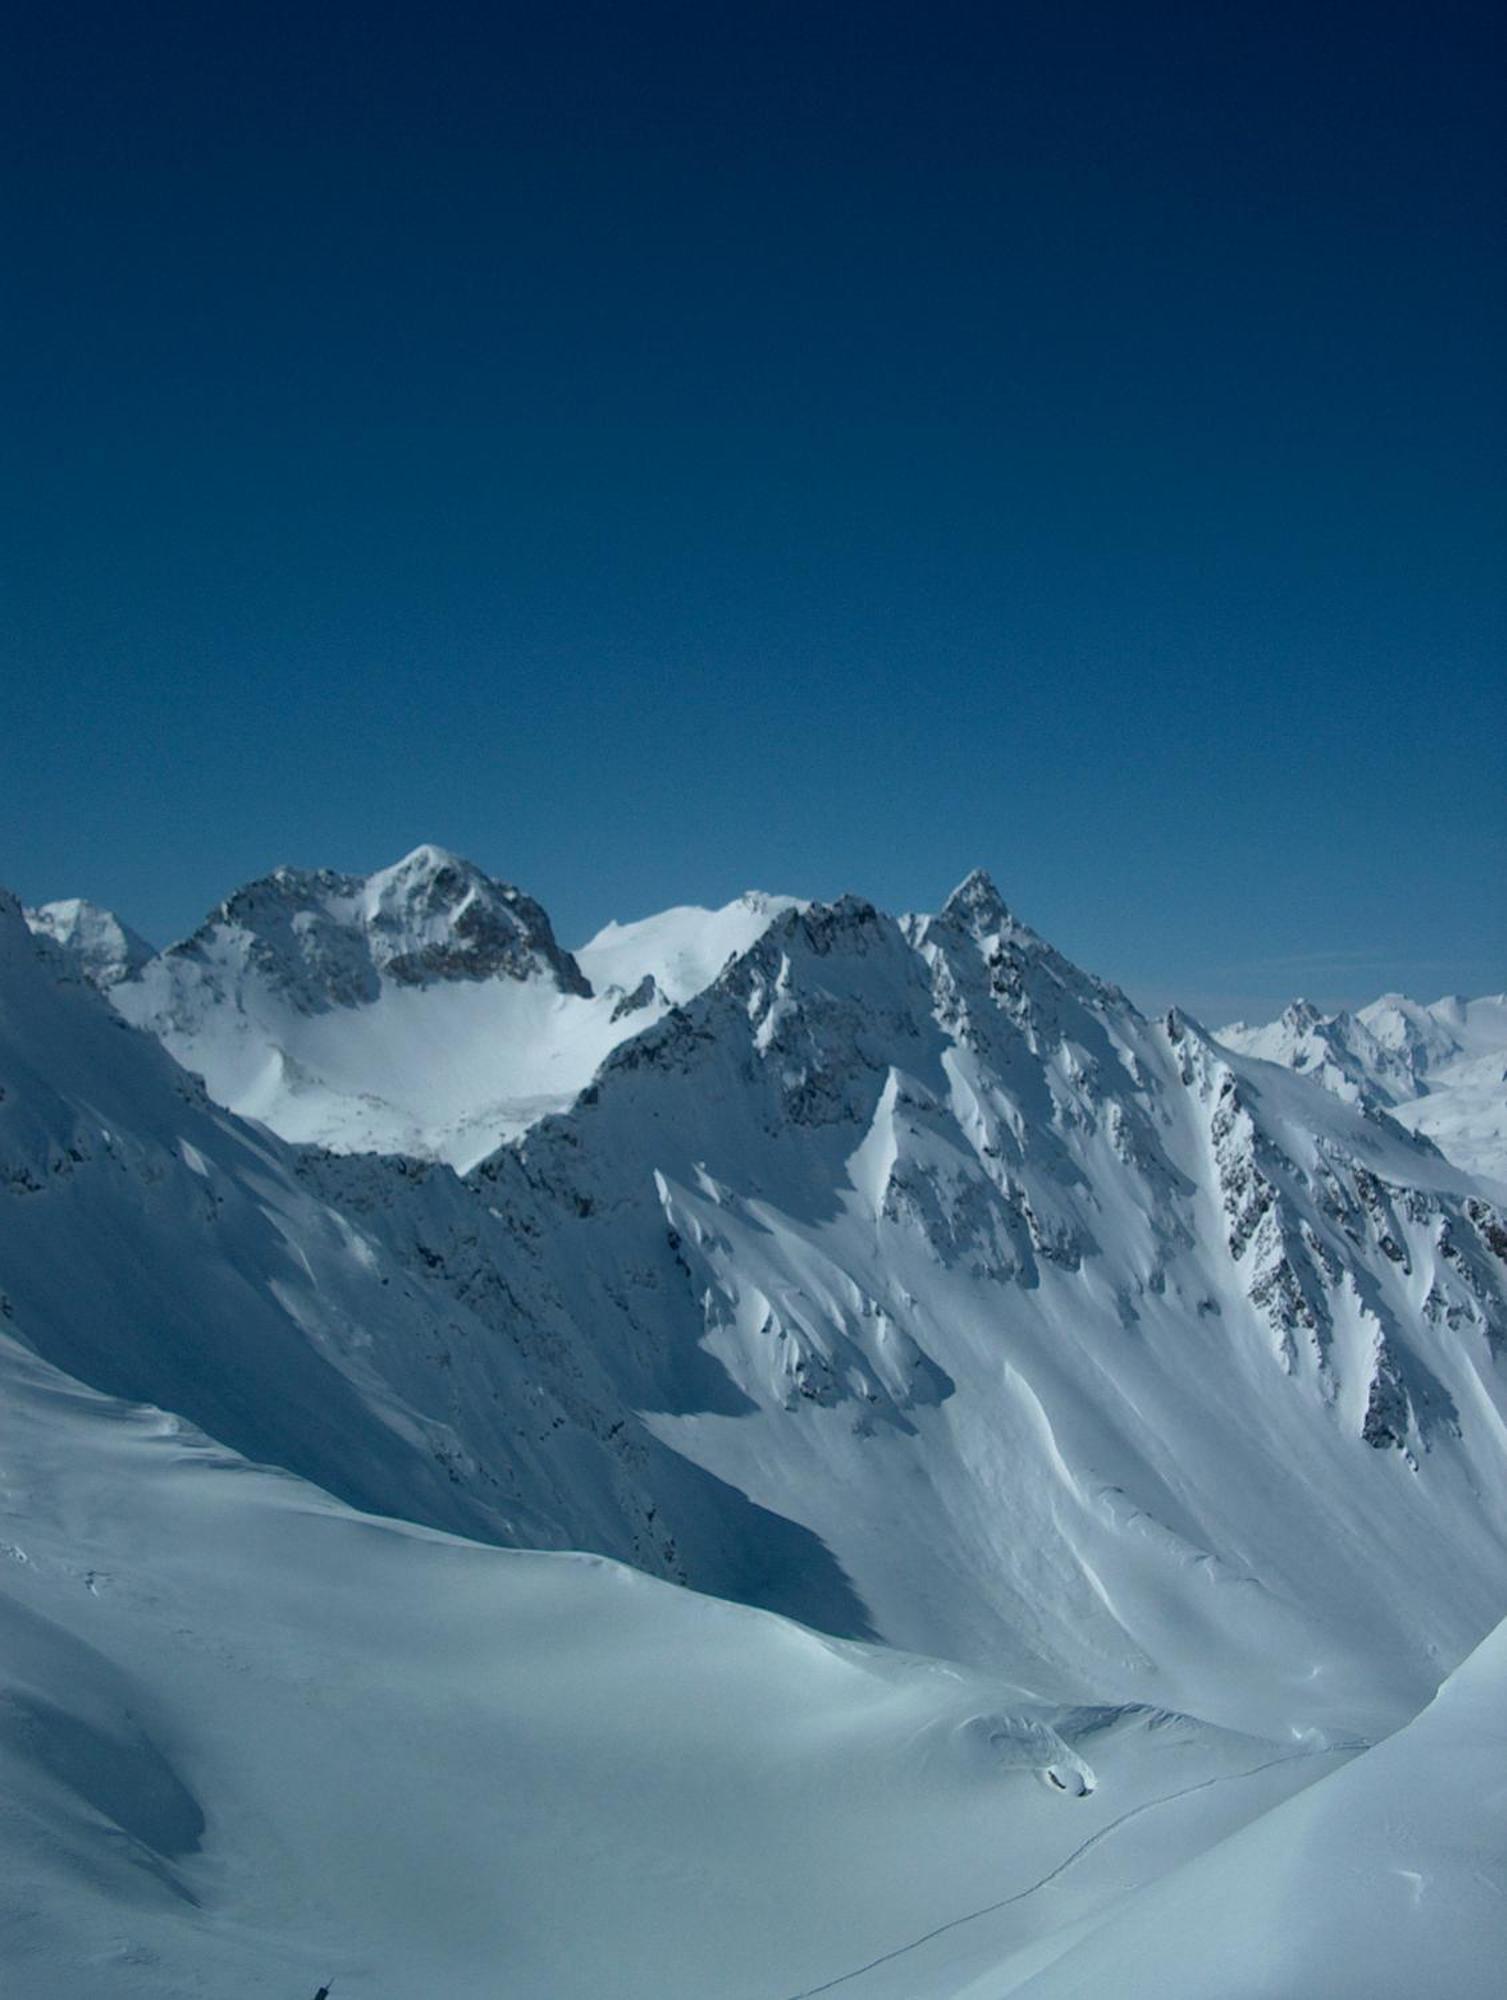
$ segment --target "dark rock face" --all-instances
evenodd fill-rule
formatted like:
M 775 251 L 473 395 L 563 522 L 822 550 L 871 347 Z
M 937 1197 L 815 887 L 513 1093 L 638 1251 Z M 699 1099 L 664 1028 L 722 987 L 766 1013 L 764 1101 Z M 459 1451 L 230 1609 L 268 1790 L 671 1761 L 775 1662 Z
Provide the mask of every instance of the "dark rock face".
M 548 966 L 561 990 L 589 998 L 592 990 L 573 957 L 558 946 L 548 917 L 541 905 L 518 889 L 491 880 L 467 864 L 446 862 L 433 872 L 415 894 L 413 910 L 426 924 L 442 924 L 448 934 L 418 946 L 406 945 L 404 922 L 380 916 L 373 921 L 374 945 L 389 928 L 398 947 L 382 964 L 386 974 L 404 984 L 421 985 L 437 979 L 527 978 L 539 969 L 541 961 Z
M 217 969 L 236 960 L 306 1013 L 375 1001 L 384 977 L 406 987 L 465 980 L 549 978 L 563 992 L 589 998 L 592 989 L 574 958 L 558 945 L 545 910 L 527 894 L 438 849 L 421 848 L 391 869 L 366 877 L 283 868 L 233 893 L 194 935 L 164 956 Z
M 611 1018 L 615 1023 L 652 1006 L 659 997 L 657 982 L 652 974 L 646 974 L 633 990 L 622 997 L 614 1006 Z

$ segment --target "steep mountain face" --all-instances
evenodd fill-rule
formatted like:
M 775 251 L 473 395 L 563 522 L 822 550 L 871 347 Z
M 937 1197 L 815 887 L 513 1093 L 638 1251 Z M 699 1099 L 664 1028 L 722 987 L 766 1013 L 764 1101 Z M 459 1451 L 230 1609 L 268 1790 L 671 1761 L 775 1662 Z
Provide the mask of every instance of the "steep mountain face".
M 295 1148 L 215 1107 L 198 1081 L 113 1011 L 50 939 L 28 935 L 15 900 L 0 893 L 0 1326 L 56 1366 L 110 1394 L 177 1412 L 251 1460 L 283 1466 L 353 1504 L 488 1541 L 538 1547 L 587 1547 L 725 1595 L 771 1604 L 834 1630 L 862 1633 L 867 1623 L 830 1556 L 808 1533 L 760 1510 L 647 1433 L 589 1338 L 519 1310 L 510 1279 L 519 1251 L 510 1231 L 446 1168 L 400 1159 L 353 1159 Z
M 1190 1022 L 1148 1023 L 1117 990 L 1079 972 L 1012 918 L 986 880 L 972 878 L 937 917 L 895 922 L 857 901 L 787 913 L 697 1001 L 615 1051 L 571 1115 L 545 1121 L 471 1177 L 529 1248 L 515 1286 L 596 1332 L 658 1435 L 759 1502 L 806 1524 L 835 1552 L 881 1633 L 914 1649 L 997 1662 L 1021 1682 L 1150 1699 L 1256 1725 L 1294 1701 L 1311 1718 L 1404 1711 L 1489 1624 L 1503 1597 L 1502 1226 L 1431 1147 L 1300 1082 L 1226 1053 Z
M 1462 1166 L 1507 1190 L 1507 995 L 1470 1000 L 1448 997 L 1426 1006 L 1392 993 L 1355 1013 L 1324 1014 L 1307 1001 L 1296 1001 L 1272 1024 L 1253 1028 L 1239 1022 L 1219 1031 L 1219 1041 L 1241 1053 L 1280 1064 L 1313 1078 L 1348 1102 L 1386 1108 L 1407 1128 L 1425 1135 Z

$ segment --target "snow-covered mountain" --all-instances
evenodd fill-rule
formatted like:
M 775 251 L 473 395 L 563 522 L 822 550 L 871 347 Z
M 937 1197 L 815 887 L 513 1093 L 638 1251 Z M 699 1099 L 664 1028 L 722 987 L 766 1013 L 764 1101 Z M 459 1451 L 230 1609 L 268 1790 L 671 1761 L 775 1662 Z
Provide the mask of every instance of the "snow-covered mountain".
M 51 905 L 30 921 L 70 949 L 128 1019 L 152 1031 L 224 1106 L 266 1123 L 285 1137 L 347 1151 L 398 1152 L 467 1167 L 544 1114 L 569 1105 L 611 1048 L 710 981 L 732 953 L 747 946 L 790 899 L 746 897 L 720 911 L 681 909 L 644 923 L 609 927 L 578 957 L 559 947 L 545 911 L 527 895 L 437 847 L 424 846 L 369 878 L 284 868 L 230 896 L 189 939 L 155 956 L 136 939 L 112 950 L 119 921 L 87 905 Z M 89 909 L 89 922 L 67 924 L 55 913 Z
M 1412 1712 L 1507 1600 L 1501 1371 L 1503 1240 L 1493 1211 L 1430 1146 L 1272 1066 L 1241 1062 L 1180 1017 L 1156 1024 L 1014 920 L 986 878 L 971 877 L 936 917 L 895 921 L 857 900 L 780 911 L 702 994 L 619 1042 L 569 1109 L 541 1119 L 466 1176 L 400 1159 L 299 1152 L 218 1112 L 148 1040 L 118 1031 L 85 983 L 31 1001 L 22 1045 L 48 1052 L 27 1105 L 41 1127 L 9 1171 L 30 1202 L 11 1298 L 54 1362 L 104 1389 L 174 1409 L 253 1457 L 283 1465 L 356 1504 L 504 1543 L 583 1546 L 849 1633 L 989 1666 L 1076 1700 L 1152 1701 L 1251 1729 L 1285 1718 L 1299 1671 L 1306 1722 L 1367 1730 Z M 527 912 L 458 977 L 453 917 L 474 885 L 424 850 L 359 889 L 319 889 L 341 919 L 333 940 L 234 914 L 293 900 L 283 881 L 231 901 L 190 966 L 257 963 L 256 995 L 297 985 L 353 1036 L 395 997 L 525 987 L 588 1006 L 543 919 Z M 239 1017 L 249 981 L 211 988 L 207 972 L 188 987 L 206 1018 Z M 434 927 L 417 935 L 407 917 L 414 881 L 435 883 Z M 429 985 L 381 981 L 427 949 Z M 29 952 L 31 987 L 57 982 L 41 943 Z M 329 998 L 360 978 L 374 997 L 351 1007 Z M 303 941 L 267 966 L 266 936 Z M 405 922 L 382 925 L 397 887 Z
M 1292 1003 L 1276 1021 L 1256 1028 L 1240 1022 L 1219 1030 L 1219 1040 L 1233 1049 L 1307 1074 L 1349 1102 L 1384 1106 L 1403 1126 L 1424 1134 L 1461 1165 L 1507 1190 L 1507 994 L 1468 1000 L 1448 996 L 1427 1006 L 1391 993 L 1357 1011 L 1325 1014 L 1305 1000 Z
M 66 1841 L 30 1764 L 19 1852 L 49 1909 L 126 1896 L 139 1871 L 196 1897 L 225 1993 L 279 1992 L 324 1929 L 341 1935 L 341 1985 L 378 1996 L 440 1970 L 459 1994 L 495 1992 L 499 1951 L 524 1993 L 634 1992 L 807 1994 L 873 1960 L 855 1994 L 998 1994 L 1038 1977 L 1130 1883 L 1147 1883 L 1414 1714 L 1507 1610 L 1507 1229 L 1478 1184 L 1377 1106 L 1221 1045 L 1183 1015 L 1154 1021 L 1036 937 L 976 874 L 933 917 L 770 899 L 609 930 L 571 959 L 535 906 L 433 849 L 373 878 L 277 875 L 228 902 L 204 932 L 100 994 L 65 948 L 0 899 L 0 1321 L 27 1427 L 9 1465 L 27 1608 L 114 1664 L 45 1740 L 53 1778 L 82 1728 L 104 1738 Z M 430 1036 L 459 992 L 531 1000 L 609 1014 L 652 975 L 650 1000 L 618 1018 L 591 1078 L 533 1094 L 516 1132 L 461 1176 L 443 1162 L 303 1147 L 222 1107 L 229 1058 L 324 1022 L 322 1101 L 357 1104 L 357 1068 L 435 1133 Z M 773 1860 L 785 1814 L 808 1815 L 811 1917 L 786 1926 L 778 1959 L 708 1974 L 690 1855 L 746 1885 L 749 1941 L 800 1877 Z M 125 1703 L 206 1819 L 174 1859 L 192 1815 L 138 1758 L 125 1792 L 175 1800 L 161 1826 L 102 1835 Z M 794 1615 L 842 1643 L 661 1591 L 624 1618 L 618 1572 L 498 1554 L 522 1547 L 590 1549 L 663 1579 Z M 980 1740 L 1051 1782 L 964 1799 L 954 1759 Z M 470 1916 L 429 1914 L 415 1848 L 455 1842 Z M 322 1765 L 307 1731 L 273 1722 L 326 1674 L 348 1695 Z M 584 1927 L 524 1856 L 529 1799 L 562 1879 L 605 1884 Z M 273 1748 L 264 1779 L 222 1733 L 241 1680 Z M 738 1741 L 730 1764 L 693 1733 L 680 1764 L 672 1718 L 706 1700 Z M 850 1865 L 872 1773 L 918 1816 L 873 1819 L 874 1868 Z M 1091 1768 L 1100 1781 L 1075 1839 L 1035 1815 Z M 312 1854 L 355 1841 L 315 1913 L 293 1902 Z M 280 1802 L 301 1767 L 352 1799 L 347 1817 Z M 704 1794 L 754 1787 L 756 1840 L 694 1803 Z M 427 1757 L 461 1790 L 394 1827 Z M 130 1990 L 91 1903 L 92 1992 Z M 515 1925 L 476 1884 L 490 1854 L 532 1911 Z M 165 1901 L 142 1948 L 176 1966 L 187 1919 Z M 637 1874 L 615 1857 L 646 1782 L 656 1796 Z M 137 1011 L 170 1048 L 193 1049 L 213 1096 L 124 1015 Z M 299 1943 L 263 1977 L 244 1948 L 278 1933 Z M 518 1819 L 491 1806 L 498 1741 Z M 582 1809 L 587 1770 L 612 1773 L 604 1810 Z M 737 1696 L 715 1692 L 725 1659 L 747 1650 Z M 442 1116 L 465 1116 L 466 1074 L 457 1064 Z M 128 1579 L 98 1612 L 101 1576 Z

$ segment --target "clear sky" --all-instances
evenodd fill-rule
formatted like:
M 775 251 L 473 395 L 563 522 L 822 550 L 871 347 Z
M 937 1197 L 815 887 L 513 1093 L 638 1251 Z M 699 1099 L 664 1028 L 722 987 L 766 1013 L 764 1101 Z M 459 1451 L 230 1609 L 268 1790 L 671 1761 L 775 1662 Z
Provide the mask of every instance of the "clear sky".
M 282 861 L 368 870 L 432 838 L 538 894 L 567 941 L 674 901 L 719 902 L 749 885 L 928 908 L 975 862 L 1061 948 L 1151 1000 L 1175 994 L 1206 1015 L 1269 1011 L 1295 990 L 1324 1001 L 1507 986 L 1503 10 L 1395 3 L 774 0 L 131 6 L 58 3 L 10 10 L 0 53 L 4 207 L 0 616 L 0 876 L 29 900 L 88 893 L 165 943 L 237 883 Z

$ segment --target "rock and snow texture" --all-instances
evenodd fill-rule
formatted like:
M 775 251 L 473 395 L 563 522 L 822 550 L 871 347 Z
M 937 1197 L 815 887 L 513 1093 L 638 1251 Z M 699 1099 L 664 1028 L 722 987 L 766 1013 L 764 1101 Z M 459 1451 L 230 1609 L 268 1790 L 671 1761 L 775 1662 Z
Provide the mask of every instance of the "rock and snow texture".
M 1146 1022 L 1118 991 L 1078 971 L 1011 917 L 987 882 L 972 880 L 937 917 L 899 924 L 857 901 L 787 913 L 699 999 L 616 1050 L 571 1115 L 544 1121 L 472 1176 L 480 1199 L 515 1221 L 540 1299 L 642 1371 L 626 1392 L 658 1437 L 831 1548 L 880 1634 L 912 1649 L 1001 1663 L 1014 1678 L 1092 1699 L 1149 1700 L 1260 1729 L 1290 1711 L 1373 1726 L 1408 1713 L 1491 1622 L 1504 1599 L 1503 1249 L 1497 1215 L 1432 1149 L 1283 1073 L 1231 1057 L 1188 1021 Z
M 786 1982 L 748 1984 L 778 2000 L 875 1960 L 861 1994 L 998 1993 L 1040 1975 L 1098 1904 L 1084 1885 L 1151 1879 L 1328 1766 L 1291 1760 L 1398 1729 L 1502 1616 L 1507 1582 L 1507 1228 L 1480 1185 L 1375 1108 L 1222 1046 L 1183 1016 L 1152 1022 L 1013 918 L 986 877 L 971 877 L 936 916 L 892 920 L 858 899 L 750 911 L 748 942 L 703 990 L 668 1008 L 679 962 L 693 984 L 721 946 L 704 920 L 619 929 L 613 977 L 561 954 L 540 911 L 432 849 L 377 877 L 278 876 L 231 900 L 206 931 L 100 996 L 70 953 L 0 898 L 0 1335 L 83 1388 L 38 1392 L 36 1438 L 91 1391 L 198 1427 L 185 1463 L 220 1468 L 184 1514 L 230 1542 L 281 1522 L 264 1578 L 228 1563 L 247 1606 L 238 1626 L 218 1582 L 201 1624 L 181 1610 L 200 1554 L 165 1554 L 134 1595 L 128 1698 L 102 1669 L 74 1723 L 119 1746 L 121 1702 L 143 1715 L 173 1676 L 161 1631 L 271 1633 L 288 1655 L 244 1666 L 275 1707 L 303 1644 L 358 1695 L 329 1776 L 413 1726 L 445 1648 L 416 1638 L 456 1573 L 523 1576 L 495 1546 L 581 1547 L 841 1635 L 967 1663 L 955 1724 L 971 1754 L 1020 1732 L 988 1720 L 1036 1702 L 1081 1711 L 1049 1725 L 1100 1781 L 1092 1800 L 1033 1779 L 1028 1798 L 1087 1812 L 1106 1834 L 1048 1884 L 1014 1861 L 1037 1837 L 1009 1801 L 961 1879 L 921 1866 L 916 1896 L 879 1922 L 894 1874 L 826 1873 Z M 482 991 L 619 1014 L 594 1071 L 461 1178 L 441 1163 L 301 1148 L 213 1103 L 223 1050 L 255 1047 L 328 1021 L 324 1102 L 358 1102 L 342 1047 L 382 1075 L 375 1016 L 411 1079 L 421 1062 L 392 1007 Z M 167 1725 L 141 1727 L 205 1816 L 204 1855 L 173 1881 L 268 1946 L 226 1882 L 277 1876 L 257 1833 L 290 1810 L 257 1784 L 217 1738 L 233 1683 L 208 1678 L 180 1761 Z M 113 1543 L 141 1471 L 128 1452 L 84 1495 L 68 1469 L 96 1449 L 70 1440 L 42 1470 L 5 1460 L 17 1519 L 48 1522 L 56 1575 L 74 1562 L 70 1617 L 95 1619 L 98 1577 L 137 1550 L 179 1549 L 173 1510 Z M 587 1608 L 566 1594 L 534 1633 L 539 1675 L 575 1683 L 601 1729 L 558 1779 L 562 1799 L 588 1763 L 640 1785 L 628 1747 L 649 1697 L 570 1648 Z M 858 1657 L 802 1634 L 799 1673 L 771 1673 L 769 1703 L 725 1711 L 778 1772 L 817 1741 L 800 1703 L 812 1659 Z M 519 1992 L 602 1991 L 580 1924 L 525 1872 L 530 1918 L 580 1955 L 517 1961 Z M 600 1927 L 620 1939 L 613 1991 L 726 1992 L 692 1954 L 661 1984 L 625 1890 Z M 550 1838 L 584 1880 L 630 1823 L 581 1811 Z M 351 1873 L 336 1871 L 331 1906 L 381 1933 L 360 1974 L 379 1995 L 392 1944 Z M 513 1854 L 466 1782 L 463 1807 L 415 1823 Z M 687 1659 L 728 1615 L 754 1657 L 777 1626 L 704 1607 L 676 1630 Z M 401 1699 L 373 1688 L 376 1605 L 411 1675 Z M 423 1735 L 444 1772 L 469 1771 L 494 1691 L 455 1739 Z M 722 1828 L 706 1865 L 791 1893 Z M 338 1556 L 301 1571 L 295 1524 L 338 1519 Z M 504 1738 L 519 1801 L 546 1783 L 523 1726 Z M 211 1094 L 118 1013 L 157 993 L 141 1018 L 210 1078 Z M 282 1991 L 289 1959 L 262 1978 L 243 1956 L 216 1992 Z M 160 1421 L 88 1406 L 93 1441 Z M 473 1979 L 426 1937 L 406 1970 Z M 676 1768 L 663 1820 L 695 1819 L 693 1778 Z M 893 1781 L 924 1818 L 925 1775 L 902 1756 Z M 793 1791 L 761 1821 L 760 1851 L 779 1851 L 778 1813 L 808 1809 Z M 392 1820 L 381 1768 L 351 1814 Z M 402 1879 L 398 1850 L 362 1849 L 366 1875 Z M 560 1744 L 576 1724 L 540 1710 L 529 1727 Z M 862 1758 L 863 1728 L 833 1713 L 826 1724 Z M 480 1955 L 498 1948 L 491 1917 L 466 1933 Z M 300 1855 L 351 1835 L 320 1821 Z M 455 1645 L 482 1653 L 502 1640 L 477 1626 Z M 670 1840 L 654 1884 L 690 1865 Z M 45 1572 L 16 1530 L 28 1587 Z M 378 1531 L 345 1505 L 412 1524 Z M 399 1758 L 392 1796 L 422 1780 Z
M 524 1254 L 512 1230 L 443 1166 L 306 1153 L 225 1112 L 149 1037 L 131 1029 L 48 941 L 28 936 L 16 905 L 0 892 L 0 1329 L 17 1329 L 52 1362 L 107 1392 L 174 1411 L 255 1461 L 281 1465 L 358 1506 L 509 1545 L 593 1548 L 644 1568 L 857 1633 L 866 1623 L 832 1558 L 809 1533 L 763 1511 L 656 1440 L 626 1400 L 610 1354 L 545 1312 L 526 1313 L 519 1292 Z
M 543 909 L 530 898 L 438 848 L 426 846 L 368 878 L 283 869 L 229 897 L 198 931 L 110 989 L 125 1018 L 152 1030 L 184 1065 L 201 1076 L 215 1101 L 267 1124 L 284 1136 L 350 1151 L 383 1151 L 446 1159 L 465 1167 L 547 1110 L 565 1107 L 623 1031 L 570 954 L 559 947 Z
M 1279 1069 L 1231 1056 L 1188 1021 L 1152 1022 L 1015 921 L 985 878 L 970 878 L 939 916 L 894 922 L 860 901 L 782 910 L 704 993 L 621 1040 L 577 1099 L 459 1179 L 442 1166 L 298 1151 L 219 1112 L 148 1039 L 129 1034 L 79 979 L 63 994 L 40 940 L 7 966 L 36 1083 L 0 1111 L 37 1127 L 3 1165 L 16 1203 L 13 1305 L 56 1363 L 113 1392 L 174 1408 L 226 1442 L 366 1506 L 501 1543 L 588 1546 L 667 1576 L 925 1652 L 990 1664 L 1076 1700 L 1150 1701 L 1259 1731 L 1290 1718 L 1370 1732 L 1410 1714 L 1498 1614 L 1507 1580 L 1502 1223 L 1434 1150 Z M 470 885 L 427 850 L 356 897 L 363 909 L 409 905 L 415 878 L 454 909 Z M 382 989 L 376 1001 L 545 985 L 535 920 L 524 975 Z M 443 922 L 417 940 L 407 915 L 384 960 L 450 944 Z M 236 1019 L 244 985 L 216 1004 L 196 982 L 195 1001 Z M 325 1013 L 353 1034 L 362 1008 Z M 287 884 L 254 893 L 287 909 Z
M 82 973 L 103 990 L 136 976 L 155 955 L 153 947 L 110 911 L 83 899 L 64 899 L 25 912 L 27 924 L 36 933 L 50 938 L 74 959 Z
M 1313 1078 L 1347 1101 L 1386 1108 L 1399 1123 L 1427 1137 L 1456 1162 L 1507 1192 L 1507 994 L 1468 1000 L 1449 996 L 1426 1006 L 1394 993 L 1356 1011 L 1325 1015 L 1307 1001 L 1296 1001 L 1274 1022 L 1257 1028 L 1238 1023 L 1219 1031 L 1219 1040 L 1237 1051 L 1283 1065 Z
M 394 866 L 365 878 L 284 868 L 230 896 L 193 936 L 158 956 L 131 937 L 114 949 L 117 921 L 87 905 L 49 905 L 30 919 L 72 949 L 128 1020 L 153 1032 L 221 1104 L 290 1138 L 348 1152 L 387 1152 L 445 1160 L 462 1171 L 551 1111 L 567 1109 L 612 1047 L 706 985 L 793 900 L 750 894 L 721 910 L 677 909 L 639 923 L 609 926 L 577 955 L 561 949 L 539 904 L 441 848 L 423 845 Z M 88 926 L 54 915 L 90 910 Z

